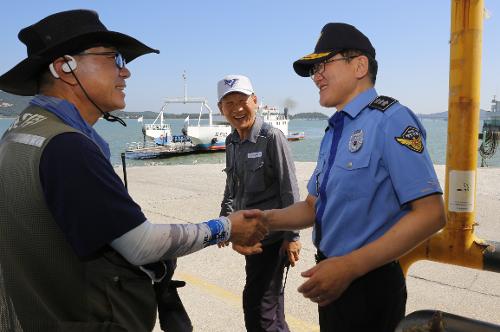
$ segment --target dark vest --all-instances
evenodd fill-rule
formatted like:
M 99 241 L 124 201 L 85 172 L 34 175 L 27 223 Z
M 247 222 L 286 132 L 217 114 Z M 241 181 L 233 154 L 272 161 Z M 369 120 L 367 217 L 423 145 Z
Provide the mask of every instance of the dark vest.
M 104 248 L 93 256 L 85 259 L 79 258 L 66 241 L 62 232 L 52 217 L 45 202 L 39 176 L 39 164 L 44 148 L 54 136 L 67 132 L 79 132 L 65 124 L 53 114 L 35 106 L 29 106 L 5 133 L 0 142 L 0 270 L 3 274 L 6 296 L 12 303 L 18 320 L 24 332 L 35 331 L 151 331 L 154 327 L 156 316 L 156 302 L 151 280 L 138 268 L 130 264 L 120 255 L 109 247 Z

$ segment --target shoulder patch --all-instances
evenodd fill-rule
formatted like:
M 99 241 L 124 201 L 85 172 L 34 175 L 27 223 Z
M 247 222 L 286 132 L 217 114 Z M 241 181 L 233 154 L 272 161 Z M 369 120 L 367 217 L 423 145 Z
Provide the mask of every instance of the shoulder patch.
M 379 96 L 369 104 L 368 107 L 373 109 L 377 109 L 383 112 L 386 110 L 395 103 L 397 102 L 397 100 L 391 97 L 385 96 Z
M 408 126 L 401 135 L 400 137 L 395 137 L 395 140 L 400 144 L 415 152 L 422 153 L 424 149 L 424 146 L 422 141 L 422 137 L 420 131 L 416 128 L 412 126 Z

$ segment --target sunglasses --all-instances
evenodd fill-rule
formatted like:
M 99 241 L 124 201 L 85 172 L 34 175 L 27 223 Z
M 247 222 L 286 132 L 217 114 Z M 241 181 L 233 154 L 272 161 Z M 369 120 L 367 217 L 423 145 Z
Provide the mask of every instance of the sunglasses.
M 77 55 L 81 56 L 88 55 L 99 55 L 103 56 L 114 57 L 117 68 L 122 69 L 126 66 L 126 61 L 123 57 L 121 53 L 116 51 L 108 51 L 104 52 L 85 52 L 77 54 Z

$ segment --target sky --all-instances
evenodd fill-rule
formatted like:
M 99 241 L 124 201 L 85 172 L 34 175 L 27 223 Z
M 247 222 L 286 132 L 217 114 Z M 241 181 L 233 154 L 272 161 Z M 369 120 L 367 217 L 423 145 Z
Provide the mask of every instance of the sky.
M 242 74 L 250 77 L 257 95 L 264 104 L 284 107 L 287 100 L 293 102 L 292 114 L 303 112 L 322 112 L 329 115 L 333 111 L 320 106 L 318 92 L 311 79 L 299 77 L 293 70 L 292 63 L 301 57 L 312 52 L 322 27 L 329 22 L 343 22 L 352 24 L 366 34 L 376 49 L 379 66 L 376 88 L 378 93 L 396 98 L 415 112 L 426 114 L 446 111 L 448 106 L 449 52 L 451 0 L 317 0 L 313 1 L 277 0 L 230 1 L 226 0 L 203 1 L 187 0 L 98 1 L 68 0 L 19 0 L 2 2 L 0 24 L 0 74 L 4 73 L 26 57 L 26 47 L 16 38 L 19 30 L 55 12 L 82 8 L 96 10 L 107 29 L 129 34 L 162 53 L 142 56 L 127 65 L 133 75 L 127 82 L 126 111 L 160 111 L 165 98 L 182 97 L 184 92 L 183 72 L 186 71 L 188 97 L 206 97 L 211 108 L 217 113 L 216 82 L 228 74 Z M 481 90 L 480 108 L 489 110 L 493 95 L 500 97 L 500 0 L 483 0 L 490 18 L 484 20 L 483 35 Z M 170 105 L 167 111 L 173 113 L 197 112 L 198 108 L 185 105 Z

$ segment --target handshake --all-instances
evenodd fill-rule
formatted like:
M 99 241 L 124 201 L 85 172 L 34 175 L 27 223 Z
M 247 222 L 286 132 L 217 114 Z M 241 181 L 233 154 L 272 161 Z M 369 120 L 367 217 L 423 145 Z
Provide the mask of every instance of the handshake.
M 258 243 L 266 236 L 269 231 L 269 227 L 266 220 L 265 214 L 262 210 L 243 210 L 232 213 L 228 217 L 231 222 L 231 232 L 229 241 L 235 244 L 243 246 L 252 246 Z

